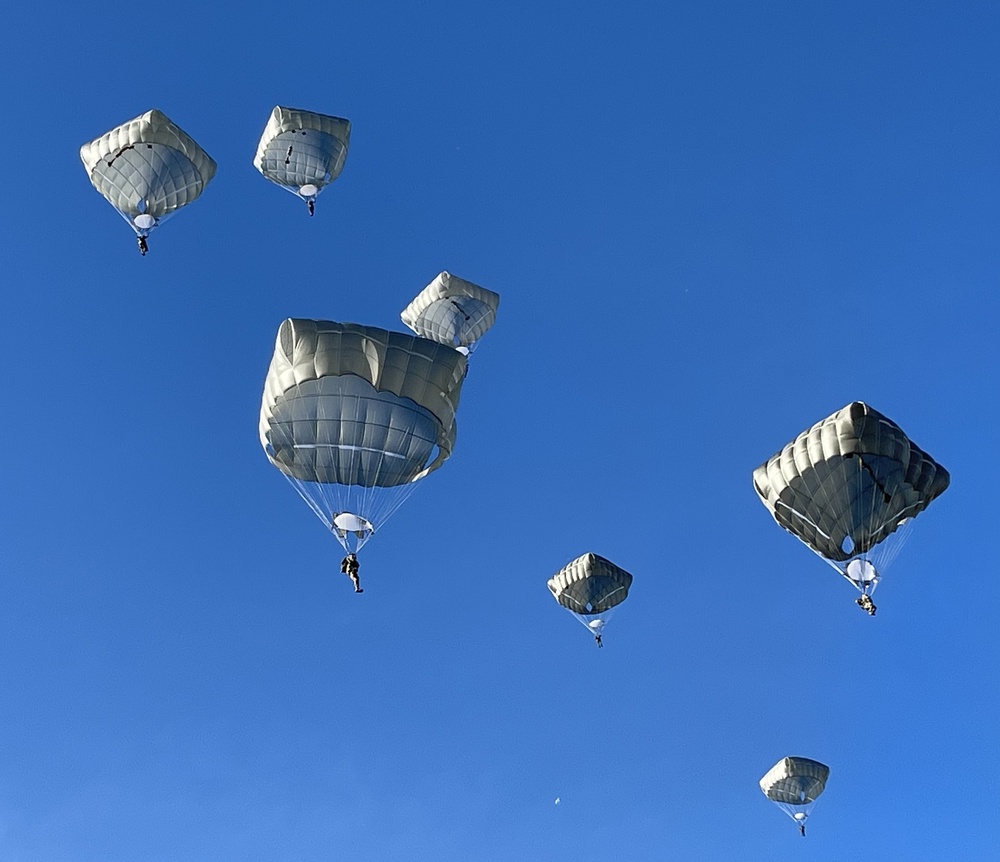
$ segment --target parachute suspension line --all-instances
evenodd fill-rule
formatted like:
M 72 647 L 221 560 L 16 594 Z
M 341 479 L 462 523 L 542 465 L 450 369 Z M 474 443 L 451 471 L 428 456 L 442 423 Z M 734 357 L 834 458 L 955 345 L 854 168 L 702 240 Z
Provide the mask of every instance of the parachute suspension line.
M 603 630 L 614 616 L 621 605 L 621 601 L 607 610 L 598 614 L 581 612 L 569 609 L 571 614 L 589 631 L 592 636 L 601 634 Z
M 335 510 L 331 515 L 331 520 L 336 516 L 347 513 L 368 522 L 370 529 L 364 528 L 353 532 L 342 527 L 343 536 L 338 530 L 337 525 L 333 525 L 334 534 L 347 552 L 358 552 L 372 535 L 376 525 L 379 521 L 377 513 L 373 512 L 367 504 L 367 498 L 370 494 L 370 488 L 362 481 L 358 484 L 354 483 L 355 478 L 361 479 L 367 475 L 365 468 L 365 458 L 368 453 L 361 447 L 339 449 L 337 458 L 344 458 L 347 462 L 347 468 L 343 473 L 348 482 L 344 485 L 336 484 L 331 486 L 331 508 Z M 354 411 L 353 419 L 356 426 L 364 426 L 366 400 L 353 395 Z M 289 147 L 289 155 L 293 148 Z
M 607 612 L 599 615 L 593 615 L 589 616 L 573 611 L 571 613 L 592 635 L 601 633 L 608 623 L 612 614 L 612 609 Z
M 866 575 L 871 574 L 871 580 L 854 581 L 848 574 L 850 563 L 844 568 L 845 574 L 855 585 L 863 597 L 871 597 L 883 572 L 883 546 L 874 536 L 885 528 L 885 524 L 875 524 L 880 512 L 886 512 L 892 496 L 879 481 L 875 472 L 861 453 L 853 453 L 852 456 L 857 465 L 856 486 L 863 489 L 867 486 L 867 499 L 856 500 L 851 519 L 861 527 L 859 538 L 863 543 L 863 548 L 859 554 L 860 564 Z M 862 513 L 867 513 L 867 517 L 862 517 Z
M 416 489 L 417 483 L 411 479 L 405 483 L 394 487 L 393 493 L 381 495 L 381 502 L 379 506 L 379 523 L 385 523 L 406 502 Z M 414 429 L 412 425 L 406 430 L 404 439 L 406 444 L 403 448 L 408 448 L 414 436 Z M 379 461 L 379 470 L 386 456 L 384 448 Z M 372 499 L 373 507 L 378 501 Z
M 357 506 L 352 505 L 355 501 L 351 499 L 346 500 L 349 509 L 369 521 L 373 531 L 380 528 L 384 522 L 383 511 L 376 482 L 380 480 L 386 455 L 384 444 L 378 456 L 371 484 L 363 483 L 357 488 Z M 356 421 L 365 425 L 365 417 L 361 416 L 364 401 L 359 397 L 356 401 L 357 410 Z M 367 454 L 359 450 L 353 456 L 361 463 Z M 381 493 L 390 495 L 393 490 L 387 489 Z

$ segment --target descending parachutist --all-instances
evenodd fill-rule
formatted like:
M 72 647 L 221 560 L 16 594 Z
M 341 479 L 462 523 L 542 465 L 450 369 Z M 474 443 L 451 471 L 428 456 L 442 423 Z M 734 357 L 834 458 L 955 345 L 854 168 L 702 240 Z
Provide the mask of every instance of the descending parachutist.
M 351 552 L 342 560 L 341 567 L 341 572 L 347 574 L 350 578 L 354 586 L 354 591 L 361 594 L 364 590 L 360 587 L 359 572 L 359 564 L 355 553 Z
M 147 254 L 148 248 L 146 237 L 139 235 L 141 236 L 137 236 L 137 241 L 138 247 L 142 256 L 144 256 Z
M 308 200 L 307 205 L 310 217 L 314 216 L 314 200 Z
M 862 594 L 856 601 L 857 604 L 870 615 L 874 616 L 877 609 L 873 601 L 870 596 L 866 594 Z

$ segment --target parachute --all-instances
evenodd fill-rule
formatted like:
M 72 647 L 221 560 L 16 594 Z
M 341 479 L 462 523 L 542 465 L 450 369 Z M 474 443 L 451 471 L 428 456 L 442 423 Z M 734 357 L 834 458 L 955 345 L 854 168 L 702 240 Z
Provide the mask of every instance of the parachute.
M 258 145 L 253 164 L 264 177 L 304 200 L 313 216 L 315 201 L 321 191 L 339 176 L 346 160 L 350 140 L 351 122 L 342 118 L 301 110 L 276 106 L 270 116 Z
M 777 523 L 813 550 L 860 591 L 859 604 L 874 615 L 871 597 L 882 575 L 898 553 L 908 535 L 911 521 L 949 486 L 949 472 L 909 440 L 900 427 L 861 401 L 852 403 L 808 429 L 753 471 L 754 489 Z
M 357 552 L 413 491 L 417 482 L 442 466 L 451 453 L 456 437 L 455 415 L 468 360 L 457 350 L 422 338 L 362 325 L 290 318 L 281 324 L 263 392 L 259 425 L 260 440 L 269 461 L 284 474 L 315 513 L 349 553 Z
M 555 600 L 581 622 L 602 646 L 600 637 L 612 613 L 627 597 L 633 576 L 610 561 L 594 553 L 586 553 L 566 565 L 548 580 L 547 585 Z
M 404 324 L 420 336 L 455 347 L 465 353 L 471 352 L 478 341 L 494 323 L 500 299 L 498 294 L 443 271 L 415 297 L 400 315 Z
M 114 129 L 81 147 L 80 155 L 93 185 L 130 225 L 136 234 L 140 251 L 145 256 L 147 249 L 146 239 L 151 231 L 180 209 L 198 198 L 216 173 L 216 163 L 196 142 L 161 112 L 154 109 Z
M 805 823 L 813 808 L 817 799 L 824 790 L 829 774 L 829 767 L 817 761 L 801 757 L 785 757 L 772 767 L 759 781 L 760 788 L 766 797 L 787 813 L 798 826 L 801 835 L 805 836 Z

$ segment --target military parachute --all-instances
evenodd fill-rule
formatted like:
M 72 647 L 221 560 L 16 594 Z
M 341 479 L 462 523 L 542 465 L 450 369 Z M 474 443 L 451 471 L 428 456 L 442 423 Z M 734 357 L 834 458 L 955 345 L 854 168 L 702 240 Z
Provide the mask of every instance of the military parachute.
M 466 370 L 467 357 L 450 347 L 419 337 L 356 324 L 290 318 L 281 324 L 264 386 L 259 423 L 259 439 L 270 462 L 281 471 L 348 553 L 356 553 L 412 492 L 419 481 L 442 466 L 452 452 L 456 436 L 455 415 Z
M 805 837 L 805 824 L 818 798 L 825 788 L 829 773 L 829 767 L 812 759 L 800 757 L 785 757 L 772 767 L 759 781 L 759 785 L 765 796 L 783 810 L 798 825 L 801 835 Z
M 415 297 L 400 315 L 404 324 L 420 336 L 454 347 L 464 353 L 471 352 L 479 340 L 494 323 L 500 299 L 497 293 L 443 271 Z
M 80 155 L 93 185 L 111 204 L 135 231 L 140 252 L 145 256 L 149 233 L 181 208 L 198 198 L 216 173 L 216 163 L 194 140 L 155 108 L 119 126 L 82 147 Z
M 263 176 L 306 202 L 311 217 L 314 213 L 315 200 L 322 190 L 339 176 L 345 164 L 350 140 L 351 124 L 345 119 L 303 110 L 276 106 L 271 114 L 260 139 L 253 164 Z
M 566 565 L 548 580 L 547 585 L 555 600 L 582 623 L 595 639 L 598 646 L 603 646 L 602 633 L 613 612 L 627 597 L 633 578 L 631 574 L 608 560 L 594 553 L 586 553 Z
M 871 597 L 882 576 L 899 551 L 909 532 L 910 522 L 949 486 L 949 472 L 913 443 L 896 424 L 863 402 L 853 402 L 800 434 L 752 473 L 756 493 L 778 523 L 820 556 L 861 592 L 856 602 L 872 616 L 876 610 Z

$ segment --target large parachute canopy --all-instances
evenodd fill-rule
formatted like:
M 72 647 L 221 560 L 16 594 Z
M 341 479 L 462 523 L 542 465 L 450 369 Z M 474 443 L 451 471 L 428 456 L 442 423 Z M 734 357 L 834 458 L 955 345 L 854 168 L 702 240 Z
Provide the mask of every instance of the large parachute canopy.
M 415 297 L 400 315 L 404 324 L 419 335 L 443 344 L 447 344 L 467 353 L 474 349 L 476 343 L 494 323 L 500 299 L 497 293 L 443 271 Z
M 753 472 L 754 490 L 777 522 L 830 564 L 865 596 L 870 596 L 907 537 L 909 522 L 949 486 L 949 473 L 909 439 L 897 424 L 859 400 L 850 404 L 800 434 Z
M 93 185 L 130 225 L 137 235 L 140 251 L 146 254 L 146 238 L 150 232 L 181 208 L 199 197 L 216 172 L 216 163 L 195 141 L 161 112 L 155 109 L 121 125 L 81 147 L 80 155 Z
M 581 622 L 595 638 L 600 636 L 612 613 L 627 597 L 633 578 L 631 574 L 608 560 L 594 553 L 586 553 L 566 565 L 548 580 L 547 585 L 555 600 Z
M 347 157 L 352 124 L 346 119 L 297 109 L 275 106 L 262 134 L 253 163 L 263 176 L 305 201 L 312 216 L 315 201 L 320 192 L 340 175 Z
M 319 320 L 287 319 L 281 324 L 264 386 L 259 423 L 260 441 L 269 460 L 287 477 L 314 512 L 349 552 L 357 552 L 412 492 L 416 483 L 441 466 L 450 455 L 456 438 L 455 414 L 466 369 L 466 357 L 452 348 L 421 338 L 368 326 Z
M 829 774 L 829 767 L 812 759 L 800 757 L 785 757 L 772 767 L 759 781 L 759 785 L 765 796 L 788 814 L 799 827 L 801 835 L 805 836 L 805 824 L 817 799 L 824 790 Z

